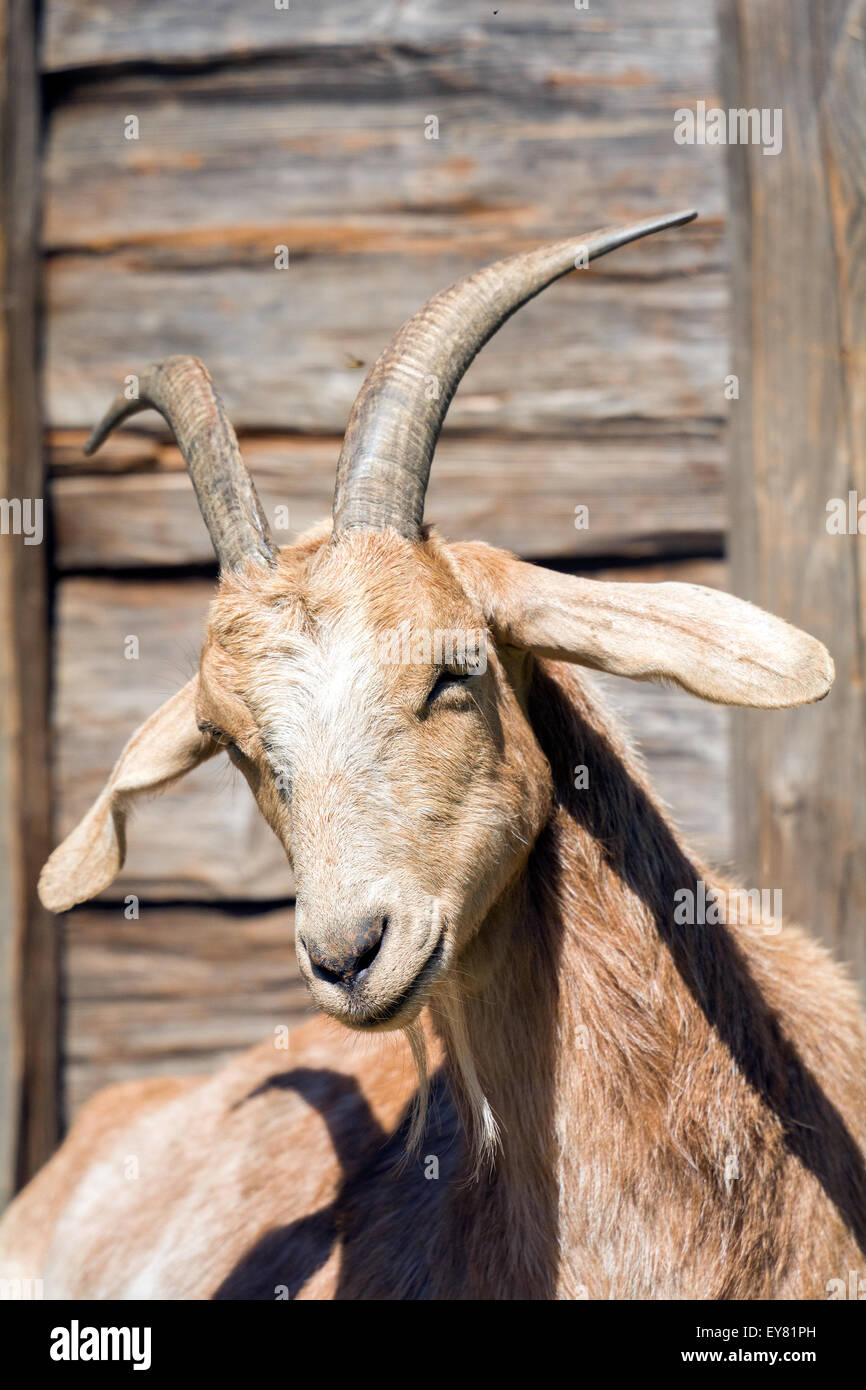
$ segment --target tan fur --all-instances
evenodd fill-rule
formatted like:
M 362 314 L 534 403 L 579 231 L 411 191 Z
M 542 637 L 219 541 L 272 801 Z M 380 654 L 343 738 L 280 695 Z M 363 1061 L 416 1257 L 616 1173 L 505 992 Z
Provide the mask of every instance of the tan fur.
M 163 721 L 153 780 L 225 744 L 296 868 L 299 963 L 319 1008 L 354 1031 L 319 1020 L 293 1034 L 288 1055 L 268 1043 L 206 1080 L 116 1088 L 91 1101 L 59 1153 L 14 1204 L 0 1229 L 0 1274 L 43 1278 L 48 1297 L 814 1298 L 866 1259 L 866 1041 L 854 989 L 827 954 L 793 927 L 676 926 L 673 893 L 711 875 L 683 848 L 586 676 L 552 657 L 677 681 L 708 698 L 767 704 L 817 699 L 833 677 L 821 646 L 752 608 L 737 629 L 738 601 L 713 604 L 683 586 L 595 587 L 528 567 L 488 548 L 351 531 L 330 547 L 323 527 L 282 553 L 277 567 L 224 578 L 213 604 L 198 679 Z M 379 637 L 408 618 L 415 628 L 491 628 L 488 669 L 426 706 L 435 670 L 422 662 L 390 666 L 376 658 Z M 309 945 L 340 951 L 361 912 L 387 910 L 389 924 L 369 980 L 350 999 L 310 970 Z M 46 896 L 67 905 L 103 885 L 102 833 L 57 850 L 45 874 Z M 420 1151 L 406 1158 L 416 1081 L 412 1051 L 401 1031 L 422 1024 L 433 1079 Z M 123 755 L 99 811 L 149 785 L 135 738 Z M 435 967 L 405 1004 L 400 1003 L 441 939 Z M 589 767 L 589 787 L 574 789 L 575 766 Z

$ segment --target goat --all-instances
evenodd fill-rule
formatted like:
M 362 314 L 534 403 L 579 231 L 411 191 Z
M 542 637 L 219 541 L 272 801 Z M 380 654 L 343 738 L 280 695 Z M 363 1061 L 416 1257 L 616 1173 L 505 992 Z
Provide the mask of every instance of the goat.
M 821 700 L 833 682 L 833 664 L 821 643 L 737 598 L 683 583 L 605 583 L 547 571 L 481 544 L 448 544 L 423 522 L 425 488 L 441 424 L 460 379 L 478 350 L 516 309 L 578 263 L 695 215 L 681 212 L 551 245 L 488 266 L 438 294 L 401 328 L 369 373 L 352 410 L 337 470 L 333 520 L 278 551 L 209 374 L 195 358 L 170 358 L 144 373 L 136 401 L 118 398 L 88 443 L 91 450 L 127 415 L 154 406 L 174 428 L 221 566 L 197 674 L 131 737 L 96 804 L 48 861 L 39 884 L 44 904 L 58 913 L 103 891 L 124 863 L 126 814 L 134 803 L 223 750 L 240 770 L 295 868 L 297 962 L 321 1015 L 292 1032 L 288 1059 L 269 1041 L 205 1079 L 159 1080 L 115 1086 L 89 1101 L 60 1150 L 10 1207 L 0 1235 L 3 1274 L 42 1280 L 47 1297 L 500 1299 L 820 1297 L 866 1253 L 864 1029 L 854 987 L 823 949 L 791 925 L 769 934 L 761 923 L 683 924 L 676 895 L 702 882 L 726 892 L 679 840 L 632 753 L 580 667 L 677 684 L 704 700 L 773 709 Z M 424 634 L 482 632 L 486 650 L 439 659 Z M 384 658 L 386 636 L 409 634 L 410 661 Z M 574 766 L 588 768 L 588 786 L 575 787 Z

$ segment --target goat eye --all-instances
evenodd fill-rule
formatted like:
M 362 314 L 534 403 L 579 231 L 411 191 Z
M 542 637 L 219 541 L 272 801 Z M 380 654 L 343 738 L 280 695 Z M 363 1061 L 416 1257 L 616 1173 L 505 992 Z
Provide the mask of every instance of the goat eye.
M 202 720 L 198 722 L 198 726 L 199 732 L 208 737 L 221 746 L 226 746 L 228 739 L 226 734 L 209 721 Z
M 447 690 L 464 684 L 475 674 L 473 670 L 455 671 L 446 668 L 441 670 L 427 697 L 428 705 L 432 702 L 441 694 Z
M 200 732 L 210 737 L 217 745 L 225 750 L 233 761 L 243 761 L 245 756 L 234 740 L 222 730 L 204 720 L 198 725 Z

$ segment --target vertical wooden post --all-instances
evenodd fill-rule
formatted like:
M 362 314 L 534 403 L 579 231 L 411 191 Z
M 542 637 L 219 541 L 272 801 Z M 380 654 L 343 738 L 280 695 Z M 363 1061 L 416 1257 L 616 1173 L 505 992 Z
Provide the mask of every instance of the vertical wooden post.
M 739 866 L 753 886 L 782 888 L 785 913 L 821 935 L 866 980 L 866 534 L 828 534 L 830 500 L 866 496 L 866 0 L 720 0 L 719 13 L 723 55 L 722 94 L 724 107 L 782 109 L 782 151 L 774 156 L 754 143 L 730 147 L 733 294 L 732 372 L 739 377 L 740 397 L 731 404 L 731 580 L 737 592 L 822 638 L 835 658 L 835 689 L 821 705 L 783 713 L 739 714 L 735 718 L 733 803 Z
M 3 134 L 0 170 L 0 498 L 3 504 L 0 543 L 0 901 L 0 1206 L 49 1153 L 57 1138 L 58 1102 L 57 1077 L 57 959 L 53 921 L 41 908 L 35 894 L 35 879 L 48 846 L 47 689 L 48 651 L 46 600 L 47 506 L 42 507 L 42 543 L 39 539 L 37 503 L 44 497 L 37 369 L 39 98 L 35 50 L 35 8 L 31 0 L 0 0 L 0 124 Z

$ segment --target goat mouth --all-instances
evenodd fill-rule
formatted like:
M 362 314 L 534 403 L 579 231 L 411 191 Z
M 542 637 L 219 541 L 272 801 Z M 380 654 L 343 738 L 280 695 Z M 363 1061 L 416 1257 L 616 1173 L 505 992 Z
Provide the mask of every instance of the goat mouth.
M 411 981 L 401 994 L 384 1006 L 372 1009 L 367 1014 L 350 1017 L 344 1020 L 352 1027 L 369 1030 L 390 1025 L 430 985 L 439 972 L 445 952 L 445 926 L 443 925 L 433 948 L 424 963 Z

